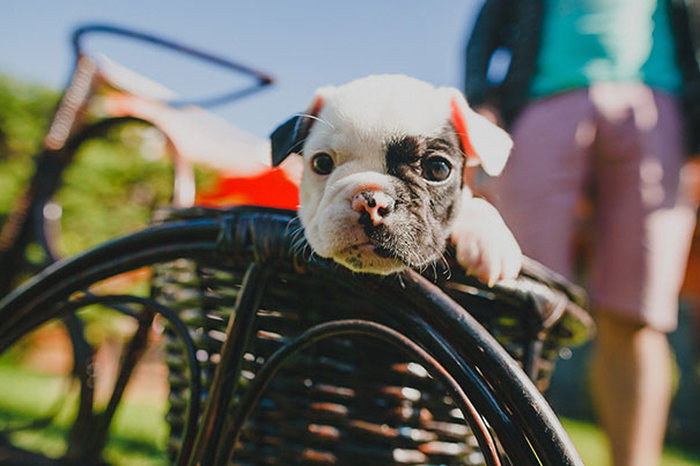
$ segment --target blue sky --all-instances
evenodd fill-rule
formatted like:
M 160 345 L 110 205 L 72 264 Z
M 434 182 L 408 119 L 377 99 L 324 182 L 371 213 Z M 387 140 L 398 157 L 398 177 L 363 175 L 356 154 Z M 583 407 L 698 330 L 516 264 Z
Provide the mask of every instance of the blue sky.
M 260 137 L 265 137 L 277 124 L 292 114 L 305 108 L 314 88 L 329 84 L 340 84 L 355 78 L 378 73 L 404 73 L 440 85 L 460 86 L 466 34 L 471 27 L 480 0 L 268 0 L 191 1 L 177 0 L 59 0 L 3 0 L 0 23 L 0 72 L 59 89 L 65 83 L 72 65 L 72 53 L 68 40 L 73 27 L 90 22 L 111 23 L 153 33 L 222 55 L 263 70 L 277 79 L 274 87 L 240 102 L 216 110 L 217 114 Z M 125 64 L 157 80 L 176 84 L 175 88 L 197 93 L 215 87 L 211 77 L 221 77 L 210 68 L 185 67 L 166 61 L 161 63 L 151 55 L 132 53 Z

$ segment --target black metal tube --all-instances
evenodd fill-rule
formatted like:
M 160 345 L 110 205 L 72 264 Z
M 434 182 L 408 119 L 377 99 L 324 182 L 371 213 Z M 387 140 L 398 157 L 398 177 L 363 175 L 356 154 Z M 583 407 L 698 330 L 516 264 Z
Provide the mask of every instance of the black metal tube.
M 79 299 L 65 303 L 57 314 L 62 316 L 73 313 L 83 307 L 95 304 L 110 306 L 117 311 L 133 317 L 131 313 L 126 314 L 124 310 L 115 304 L 131 303 L 138 304 L 151 311 L 159 314 L 171 324 L 175 333 L 183 342 L 189 374 L 189 385 L 190 397 L 187 410 L 183 443 L 176 461 L 176 465 L 183 466 L 189 458 L 196 432 L 199 415 L 201 394 L 200 369 L 195 352 L 195 346 L 190 336 L 186 326 L 174 311 L 160 303 L 151 299 L 129 295 L 108 295 L 102 296 L 88 295 Z
M 246 420 L 252 412 L 267 386 L 288 357 L 312 345 L 329 338 L 345 335 L 365 335 L 381 339 L 408 353 L 426 367 L 430 375 L 442 383 L 457 404 L 478 440 L 484 454 L 484 458 L 489 466 L 497 466 L 501 464 L 495 444 L 485 424 L 471 402 L 457 382 L 442 366 L 437 360 L 421 347 L 392 328 L 374 322 L 351 319 L 320 324 L 309 329 L 275 352 L 259 370 L 227 423 L 222 436 L 228 441 L 220 446 L 216 459 L 211 464 L 223 465 L 228 463 L 231 459 L 238 436 Z
M 243 361 L 243 355 L 246 350 L 253 331 L 257 309 L 266 283 L 266 272 L 258 265 L 254 263 L 249 266 L 242 283 L 242 291 L 238 298 L 235 309 L 228 322 L 225 339 L 220 353 L 221 359 L 217 366 L 211 385 L 204 412 L 189 463 L 191 466 L 213 464 L 213 460 L 220 443 L 227 443 L 231 440 L 221 435 L 227 411 L 239 383 L 240 373 Z
M 402 276 L 403 285 L 394 280 L 383 280 L 379 290 L 361 277 L 342 273 L 323 263 L 310 263 L 308 267 L 332 278 L 331 282 L 346 287 L 365 287 L 395 308 L 398 300 L 406 306 L 401 312 L 392 309 L 391 319 L 403 322 L 395 326 L 436 356 L 459 383 L 468 387 L 480 381 L 485 382 L 489 390 L 473 390 L 468 396 L 485 403 L 476 405 L 494 429 L 507 442 L 512 434 L 516 448 L 529 441 L 541 464 L 561 465 L 577 465 L 581 462 L 557 419 L 542 397 L 515 362 L 480 324 L 438 288 L 417 274 L 410 271 Z M 236 257 L 248 262 L 277 260 L 289 255 L 283 249 L 290 241 L 284 232 L 292 214 L 279 212 L 262 215 L 261 209 L 228 212 L 227 222 L 209 219 L 162 225 L 106 245 L 68 261 L 52 266 L 48 270 L 0 301 L 0 346 L 5 348 L 20 335 L 61 312 L 50 304 L 109 275 L 180 257 L 197 258 L 210 257 L 223 252 L 229 260 Z M 222 250 L 216 239 L 221 237 L 230 239 Z M 453 350 L 457 351 L 443 361 L 444 355 Z M 262 229 L 273 234 L 268 239 Z M 515 423 L 522 432 L 515 432 Z
M 435 354 L 442 354 L 442 360 L 446 367 L 459 383 L 468 390 L 468 394 L 484 417 L 489 420 L 491 426 L 495 432 L 513 464 L 533 464 L 538 462 L 538 453 L 532 449 L 522 425 L 503 404 L 502 395 L 495 389 L 483 372 L 482 368 L 473 362 L 466 362 L 462 355 L 478 353 L 484 351 L 483 346 L 460 345 L 461 351 L 456 351 L 455 345 L 450 346 L 443 335 L 435 329 L 431 327 L 409 308 L 404 308 L 402 315 L 407 334 L 418 341 L 424 341 L 428 349 Z M 468 331 L 480 331 L 471 326 Z
M 497 343 L 481 341 L 477 339 L 464 343 L 459 336 L 452 339 L 460 340 L 460 351 L 456 351 L 453 343 L 448 344 L 443 328 L 439 331 L 425 322 L 424 313 L 441 314 L 446 310 L 427 301 L 422 293 L 430 294 L 437 293 L 445 299 L 450 300 L 443 292 L 435 287 L 419 291 L 412 289 L 417 283 L 409 277 L 404 277 L 401 288 L 383 285 L 372 287 L 374 303 L 393 318 L 394 325 L 415 341 L 420 341 L 432 354 L 439 355 L 442 363 L 466 390 L 469 397 L 490 424 L 514 464 L 530 464 L 538 462 L 538 456 L 533 449 L 520 422 L 528 421 L 514 418 L 511 413 L 503 408 L 503 397 L 483 374 L 483 369 L 472 360 L 466 361 L 464 356 L 484 352 L 484 345 L 494 344 L 500 347 Z M 460 329 L 460 333 L 488 333 L 478 322 L 469 316 L 468 327 Z M 332 276 L 338 279 L 334 285 L 348 288 L 348 292 L 352 292 L 352 286 L 338 277 Z M 507 365 L 511 358 L 499 362 Z M 462 308 L 458 307 L 462 313 L 467 314 Z
M 555 414 L 542 395 L 513 359 L 488 331 L 437 287 L 415 272 L 408 271 L 403 279 L 412 285 L 405 288 L 412 295 L 412 299 L 423 301 L 426 306 L 414 306 L 423 320 L 447 337 L 452 334 L 455 348 L 468 365 L 480 368 L 482 375 L 495 390 L 500 402 L 509 408 L 521 423 L 527 437 L 541 457 L 543 464 L 552 466 L 569 465 L 583 466 L 582 461 Z M 433 306 L 440 308 L 443 312 L 433 312 Z M 477 353 L 469 350 L 475 347 L 481 348 Z
M 208 107 L 225 103 L 248 95 L 258 91 L 274 82 L 273 78 L 267 74 L 260 71 L 225 58 L 167 39 L 148 33 L 133 30 L 114 25 L 102 24 L 90 24 L 77 28 L 73 33 L 72 42 L 76 58 L 85 54 L 83 40 L 86 35 L 97 33 L 111 34 L 133 39 L 168 49 L 191 56 L 202 61 L 210 63 L 223 68 L 250 76 L 257 81 L 252 86 L 217 97 L 188 101 L 172 101 L 167 103 L 174 107 L 189 105 L 197 105 Z

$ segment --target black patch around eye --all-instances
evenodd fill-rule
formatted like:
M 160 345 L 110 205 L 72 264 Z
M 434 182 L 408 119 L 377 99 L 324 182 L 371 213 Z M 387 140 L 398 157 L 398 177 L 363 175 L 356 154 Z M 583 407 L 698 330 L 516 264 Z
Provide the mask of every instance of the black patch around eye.
M 433 151 L 441 151 L 448 152 L 454 150 L 454 144 L 451 144 L 448 140 L 441 138 L 432 138 L 427 140 L 427 150 L 432 152 Z
M 421 149 L 421 143 L 419 139 L 411 136 L 407 136 L 402 138 L 389 141 L 386 150 L 386 161 L 388 174 L 397 175 L 400 170 L 400 167 L 408 165 L 417 164 L 420 159 Z
M 386 146 L 386 164 L 388 174 L 395 176 L 406 181 L 411 180 L 415 182 L 422 178 L 429 181 L 443 181 L 449 178 L 451 172 L 461 170 L 462 164 L 462 157 L 456 144 L 449 136 L 429 137 L 407 136 L 390 140 Z

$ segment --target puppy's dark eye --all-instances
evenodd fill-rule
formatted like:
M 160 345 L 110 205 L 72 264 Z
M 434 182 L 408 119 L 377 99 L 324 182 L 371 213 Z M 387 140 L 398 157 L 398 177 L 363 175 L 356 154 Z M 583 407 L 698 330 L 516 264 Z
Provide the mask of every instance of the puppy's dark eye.
M 449 161 L 442 157 L 435 156 L 425 159 L 422 164 L 423 174 L 424 178 L 430 181 L 443 181 L 447 179 L 451 173 L 452 167 Z
M 320 175 L 327 175 L 331 173 L 334 168 L 334 162 L 330 155 L 326 153 L 321 152 L 316 154 L 312 156 L 311 162 L 311 166 L 314 172 Z

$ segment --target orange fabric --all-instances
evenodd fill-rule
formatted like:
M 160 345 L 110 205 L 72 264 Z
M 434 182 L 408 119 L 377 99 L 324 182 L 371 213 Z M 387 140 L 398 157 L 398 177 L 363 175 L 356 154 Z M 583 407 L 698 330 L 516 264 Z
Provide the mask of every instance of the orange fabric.
M 240 176 L 220 174 L 213 188 L 198 194 L 196 201 L 197 205 L 214 207 L 244 205 L 254 205 L 297 210 L 299 202 L 298 184 L 291 180 L 282 168 L 274 168 L 255 176 Z

